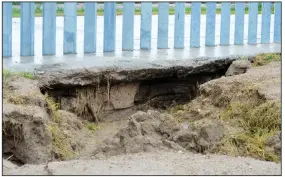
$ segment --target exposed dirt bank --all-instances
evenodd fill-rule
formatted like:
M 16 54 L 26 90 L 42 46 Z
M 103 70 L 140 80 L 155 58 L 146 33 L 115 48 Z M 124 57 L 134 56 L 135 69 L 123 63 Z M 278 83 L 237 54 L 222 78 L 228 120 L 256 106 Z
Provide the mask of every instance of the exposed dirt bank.
M 166 108 L 175 104 L 183 104 L 188 102 L 197 95 L 198 85 L 202 84 L 210 80 L 221 77 L 235 58 L 228 58 L 228 59 L 197 61 L 188 66 L 157 67 L 153 67 L 142 69 L 124 69 L 116 68 L 101 70 L 95 67 L 91 68 L 72 69 L 64 70 L 59 70 L 55 68 L 43 67 L 35 73 L 39 81 L 39 86 L 43 93 L 47 93 L 56 100 L 54 101 L 59 103 L 61 109 L 71 112 L 84 119 L 94 121 L 106 121 L 119 120 L 132 114 L 139 110 L 146 110 L 151 107 L 156 108 Z

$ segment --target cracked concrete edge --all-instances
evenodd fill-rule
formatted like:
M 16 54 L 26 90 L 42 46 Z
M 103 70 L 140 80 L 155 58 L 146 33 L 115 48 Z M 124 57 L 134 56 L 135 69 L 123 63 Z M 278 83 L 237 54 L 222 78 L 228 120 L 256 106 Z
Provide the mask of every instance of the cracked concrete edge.
M 156 79 L 170 77 L 174 76 L 179 77 L 185 77 L 191 75 L 197 74 L 203 72 L 214 72 L 222 68 L 228 67 L 232 61 L 244 58 L 245 56 L 234 55 L 236 56 L 222 57 L 217 58 L 205 57 L 198 58 L 194 60 L 182 60 L 184 61 L 177 60 L 177 62 L 169 63 L 160 63 L 160 66 L 156 63 L 152 62 L 152 66 L 144 67 L 135 67 L 129 68 L 124 66 L 102 67 L 101 68 L 95 67 L 71 69 L 63 69 L 60 64 L 52 65 L 45 65 L 38 69 L 35 69 L 35 75 L 39 78 L 40 82 L 40 87 L 58 87 L 65 86 L 69 87 L 76 86 L 80 86 L 95 85 L 99 82 L 102 83 L 108 81 L 112 83 L 125 82 L 140 81 L 152 79 Z M 255 56 L 252 56 L 246 56 L 248 60 Z

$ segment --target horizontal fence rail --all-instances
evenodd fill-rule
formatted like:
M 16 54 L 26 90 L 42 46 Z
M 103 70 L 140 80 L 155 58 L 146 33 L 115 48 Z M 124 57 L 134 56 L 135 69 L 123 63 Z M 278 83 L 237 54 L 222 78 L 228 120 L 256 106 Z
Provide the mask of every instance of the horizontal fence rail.
M 201 40 L 205 40 L 205 46 L 212 47 L 218 45 L 226 46 L 230 45 L 230 29 L 234 29 L 234 45 L 244 45 L 245 35 L 245 30 L 247 33 L 247 44 L 253 45 L 257 45 L 257 31 L 261 31 L 261 38 L 260 43 L 265 44 L 270 42 L 270 33 L 273 33 L 273 43 L 281 43 L 281 2 L 248 2 L 250 3 L 240 2 L 233 3 L 227 2 L 208 2 L 204 3 L 198 2 L 186 2 L 191 4 L 190 31 L 185 31 L 186 19 L 185 2 L 176 2 L 174 5 L 174 49 L 185 49 L 185 33 L 190 34 L 190 47 L 201 47 Z M 42 6 L 43 25 L 42 30 L 42 39 L 35 38 L 35 2 L 22 2 L 20 8 L 20 56 L 34 56 L 35 40 L 41 40 L 42 44 L 42 55 L 56 55 L 56 30 L 57 26 L 56 21 L 57 3 L 53 2 L 45 2 Z M 145 50 L 151 50 L 152 35 L 157 32 L 157 49 L 169 49 L 169 16 L 170 2 L 158 2 L 158 24 L 156 32 L 152 30 L 152 20 L 153 16 L 152 12 L 153 2 L 142 2 L 140 8 L 140 49 Z M 64 15 L 63 54 L 76 54 L 77 39 L 77 2 L 64 2 Z M 95 2 L 84 2 L 84 53 L 96 53 L 97 46 L 96 46 L 98 26 L 97 23 L 97 8 L 98 4 Z M 104 30 L 103 41 L 103 52 L 114 52 L 116 48 L 116 30 L 118 27 L 116 23 L 117 14 L 116 9 L 116 2 L 104 2 L 104 21 L 103 26 Z M 130 51 L 134 50 L 135 16 L 136 7 L 134 2 L 123 2 L 122 23 L 122 50 Z M 12 39 L 12 14 L 13 10 L 12 6 L 12 2 L 3 2 L 3 57 L 11 57 L 13 52 Z M 221 16 L 220 21 L 219 39 L 217 42 L 215 36 L 217 28 L 216 24 L 217 4 L 220 4 L 219 8 L 219 12 Z M 206 10 L 205 15 L 206 21 L 204 31 L 202 31 L 201 25 L 202 5 Z M 274 28 L 272 32 L 270 31 L 272 10 L 273 9 Z M 248 14 L 248 29 L 245 28 L 245 10 Z M 261 29 L 258 29 L 258 14 L 261 14 Z M 231 15 L 234 15 L 235 25 L 231 27 Z M 201 38 L 201 34 L 205 34 L 205 39 Z

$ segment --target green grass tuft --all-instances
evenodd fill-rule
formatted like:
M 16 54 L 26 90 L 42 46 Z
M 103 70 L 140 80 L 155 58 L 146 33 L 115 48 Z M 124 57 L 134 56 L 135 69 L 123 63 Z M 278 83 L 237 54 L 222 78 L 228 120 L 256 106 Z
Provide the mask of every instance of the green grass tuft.
M 267 101 L 263 103 L 259 104 L 253 104 L 249 102 L 241 101 L 231 103 L 227 109 L 221 114 L 221 117 L 224 121 L 235 120 L 238 126 L 243 128 L 246 131 L 225 137 L 219 151 L 225 154 L 237 156 L 238 155 L 245 156 L 249 156 L 260 159 L 269 161 L 280 162 L 280 157 L 273 153 L 265 151 L 265 142 L 267 138 L 273 135 L 277 132 L 281 131 L 281 103 L 277 101 Z
M 253 133 L 257 133 L 261 130 L 260 129 L 264 131 L 279 130 L 281 129 L 281 104 L 275 101 L 268 101 L 258 106 L 242 102 L 237 102 L 231 103 L 227 110 L 222 113 L 221 118 L 224 120 L 235 119 L 239 120 L 238 122 L 241 127 L 245 128 L 251 132 Z
M 52 144 L 53 152 L 57 155 L 59 159 L 64 160 L 69 160 L 75 157 L 76 154 L 75 154 L 70 145 L 68 138 L 60 129 L 57 124 L 53 124 L 47 126 L 48 131 L 51 133 L 52 137 Z
M 228 136 L 223 139 L 222 145 L 219 150 L 220 153 L 229 155 L 234 156 L 251 156 L 251 157 L 263 160 L 276 162 L 280 162 L 280 157 L 273 153 L 265 150 L 265 140 L 276 133 L 276 131 L 270 131 L 272 132 L 264 131 L 260 130 L 259 133 L 254 134 L 250 132 L 246 131 L 242 133 L 238 133 L 234 135 Z
M 279 53 L 265 53 L 267 54 L 263 54 L 257 55 L 254 59 L 253 66 L 257 67 L 258 66 L 262 66 L 270 63 L 271 62 L 277 61 L 281 61 L 281 54 Z
M 83 122 L 83 123 L 87 129 L 93 133 L 100 129 L 100 125 L 95 123 L 90 122 L 86 120 L 84 121 Z
M 29 72 L 14 72 L 10 70 L 4 69 L 3 70 L 3 80 L 7 80 L 9 78 L 18 76 L 33 80 L 37 78 L 31 73 Z
M 59 123 L 61 122 L 61 118 L 59 112 L 58 113 L 59 105 L 59 104 L 55 102 L 53 98 L 49 97 L 48 94 L 45 94 L 45 99 L 47 103 L 48 108 L 51 112 L 52 117 L 54 122 Z

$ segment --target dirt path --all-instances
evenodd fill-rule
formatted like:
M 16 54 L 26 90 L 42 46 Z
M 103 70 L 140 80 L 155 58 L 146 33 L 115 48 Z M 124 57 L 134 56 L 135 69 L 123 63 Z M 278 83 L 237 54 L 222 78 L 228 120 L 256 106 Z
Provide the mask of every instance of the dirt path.
M 234 157 L 215 155 L 205 155 L 189 153 L 187 152 L 183 153 L 175 151 L 165 151 L 158 153 L 141 153 L 118 156 L 115 156 L 107 159 L 97 160 L 84 160 L 60 162 L 52 162 L 47 165 L 27 165 L 14 169 L 4 171 L 4 174 L 9 175 L 55 175 L 281 175 L 281 164 L 256 160 L 251 158 Z

